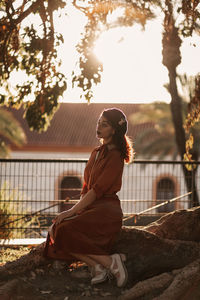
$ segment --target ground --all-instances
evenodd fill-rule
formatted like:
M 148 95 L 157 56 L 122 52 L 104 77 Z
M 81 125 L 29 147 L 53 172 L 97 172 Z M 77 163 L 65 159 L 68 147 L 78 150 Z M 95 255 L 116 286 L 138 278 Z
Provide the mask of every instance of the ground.
M 93 300 L 104 299 L 113 300 L 117 298 L 124 290 L 117 288 L 114 279 L 112 279 L 108 282 L 100 284 L 95 286 L 91 286 L 90 281 L 90 275 L 86 266 L 82 264 L 77 264 L 62 268 L 58 267 L 54 262 L 47 265 L 26 273 L 12 276 L 12 273 L 0 281 L 0 300 L 5 300 L 1 297 L 2 289 L 7 289 L 8 282 L 12 283 L 8 288 L 9 290 L 13 289 L 11 300 L 42 300 L 46 299 L 51 300 L 64 300 L 87 299 Z M 26 247 L 0 247 L 0 265 L 3 265 L 7 262 L 15 260 L 30 251 L 30 248 Z
M 113 250 L 113 251 L 126 253 L 128 258 L 126 264 L 129 276 L 129 280 L 125 290 L 117 288 L 114 279 L 108 282 L 95 286 L 91 286 L 90 281 L 90 274 L 86 266 L 80 263 L 69 266 L 64 265 L 63 269 L 57 267 L 60 266 L 50 259 L 45 259 L 42 255 L 44 248 L 44 243 L 32 249 L 29 247 L 0 247 L 0 284 L 0 300 L 73 300 L 77 299 L 100 300 L 105 299 L 110 300 L 119 299 L 119 296 L 128 290 L 123 296 L 124 299 L 147 300 L 157 299 L 161 300 L 200 300 L 200 242 L 199 238 L 200 226 L 200 207 L 187 210 L 181 210 L 170 213 L 155 223 L 144 228 L 124 227 L 120 233 L 119 238 Z

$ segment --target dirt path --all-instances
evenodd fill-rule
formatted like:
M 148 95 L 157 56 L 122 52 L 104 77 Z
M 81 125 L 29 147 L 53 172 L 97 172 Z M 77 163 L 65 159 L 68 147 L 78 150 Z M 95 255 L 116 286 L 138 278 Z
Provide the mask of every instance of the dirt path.
M 87 267 L 83 264 L 76 264 L 69 266 L 60 266 L 54 262 L 52 262 L 45 265 L 26 272 L 15 275 L 8 271 L 0 280 L 0 300 L 77 300 L 82 299 L 87 300 L 100 300 L 104 299 L 109 300 L 117 300 L 127 290 L 133 287 L 126 285 L 126 289 L 121 289 L 117 288 L 114 279 L 95 286 L 91 286 L 90 281 L 90 274 Z M 7 262 L 13 261 L 30 252 L 30 248 L 26 247 L 5 248 L 1 246 L 0 251 L 0 265 L 3 265 Z M 194 278 L 194 279 L 189 287 L 180 300 L 200 300 L 200 275 Z M 159 300 L 159 296 L 153 292 L 146 293 L 141 297 L 137 298 L 137 300 Z M 175 300 L 170 298 L 164 300 Z
M 66 266 L 63 268 L 58 267 L 55 263 L 52 263 L 34 270 L 18 276 L 10 274 L 6 274 L 5 278 L 0 281 L 0 300 L 28 300 L 64 300 L 87 299 L 95 299 L 93 300 L 104 299 L 113 300 L 118 298 L 123 292 L 123 290 L 116 287 L 114 279 L 104 283 L 95 286 L 91 286 L 90 281 L 90 274 L 87 267 L 82 264 L 75 264 L 70 267 Z M 1 259 L 0 264 L 2 265 L 9 261 L 12 261 L 29 252 L 31 248 L 23 247 L 16 247 L 14 248 L 1 248 L 0 253 Z

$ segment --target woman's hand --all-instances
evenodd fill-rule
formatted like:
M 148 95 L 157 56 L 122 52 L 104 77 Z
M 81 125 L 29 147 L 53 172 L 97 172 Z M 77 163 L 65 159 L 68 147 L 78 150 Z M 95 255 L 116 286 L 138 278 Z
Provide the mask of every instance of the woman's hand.
M 75 215 L 74 211 L 71 209 L 69 209 L 69 210 L 61 212 L 60 214 L 56 216 L 56 217 L 53 221 L 54 224 L 56 225 L 60 223 L 66 218 L 71 217 Z

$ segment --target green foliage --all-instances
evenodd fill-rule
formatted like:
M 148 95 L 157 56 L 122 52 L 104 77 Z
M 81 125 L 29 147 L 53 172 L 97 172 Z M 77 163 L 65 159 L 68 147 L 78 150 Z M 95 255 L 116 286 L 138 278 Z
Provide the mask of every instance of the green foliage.
M 137 125 L 146 124 L 139 132 L 136 137 L 134 142 L 134 146 L 137 155 L 142 155 L 146 158 L 150 158 L 156 155 L 160 159 L 162 159 L 169 155 L 174 159 L 177 157 L 178 153 L 175 139 L 174 134 L 174 130 L 169 104 L 157 102 L 150 104 L 140 105 L 139 111 L 133 114 L 130 120 L 133 124 Z
M 191 81 L 192 79 L 192 84 L 190 84 L 194 87 L 192 93 L 191 91 L 189 92 L 190 98 L 190 102 L 188 106 L 188 112 L 184 126 L 187 134 L 189 136 L 186 142 L 186 152 L 183 158 L 187 161 L 193 161 L 192 156 L 193 158 L 195 152 L 199 153 L 200 129 L 200 74 L 198 74 L 195 78 L 191 79 L 192 78 L 188 79 Z M 192 165 L 188 165 L 188 168 L 191 168 Z M 187 78 L 185 77 L 186 82 L 187 82 Z M 195 155 L 196 158 L 199 155 Z M 198 144 L 198 149 L 197 146 L 197 142 Z
M 85 33 L 84 38 L 77 47 L 77 49 L 80 54 L 79 64 L 80 68 L 80 72 L 78 75 L 73 72 L 72 76 L 72 83 L 74 88 L 76 86 L 82 88 L 85 97 L 88 102 L 89 102 L 93 95 L 92 90 L 93 85 L 96 84 L 100 83 L 101 79 L 101 73 L 103 69 L 102 63 L 96 57 L 93 52 L 94 43 L 97 38 L 98 33 L 94 29 L 95 25 L 92 26 L 93 30 L 91 30 L 90 23 L 85 29 Z
M 1 158 L 5 158 L 9 156 L 9 147 L 7 144 L 7 140 L 8 140 L 15 145 L 19 147 L 23 145 L 26 141 L 26 137 L 24 132 L 22 128 L 18 122 L 13 116 L 11 112 L 9 112 L 4 109 L 0 109 L 0 156 Z
M 81 40 L 77 46 L 77 50 L 80 54 L 79 63 L 79 73 L 72 72 L 72 81 L 73 87 L 80 87 L 83 91 L 83 95 L 89 103 L 93 95 L 93 86 L 101 82 L 101 74 L 103 70 L 103 66 L 102 64 L 93 53 L 93 49 L 96 41 L 99 37 L 104 31 L 114 27 L 125 26 L 131 26 L 135 23 L 140 23 L 144 27 L 147 20 L 153 18 L 154 16 L 149 5 L 143 1 L 137 1 L 137 3 L 124 2 L 120 1 L 104 1 L 91 1 L 87 4 L 82 2 L 83 6 L 79 6 L 75 4 L 76 8 L 84 13 L 88 20 L 83 33 Z M 109 22 L 109 16 L 117 9 L 121 11 L 121 15 L 113 22 Z
M 28 231 L 30 235 L 29 227 L 33 224 L 38 222 L 36 215 L 28 221 L 26 219 L 22 219 L 18 221 L 14 222 L 21 215 L 26 213 L 24 209 L 22 201 L 28 198 L 16 188 L 11 188 L 8 182 L 4 182 L 1 187 L 0 192 L 0 239 L 4 239 L 23 238 L 28 237 Z M 5 226 L 4 224 L 11 222 Z
M 59 68 L 60 62 L 57 56 L 57 48 L 63 41 L 62 36 L 54 31 L 54 11 L 63 8 L 66 3 L 60 0 L 48 1 L 34 0 L 21 2 L 15 1 L 3 1 L 0 6 L 2 14 L 0 21 L 0 81 L 1 87 L 0 103 L 18 108 L 23 104 L 25 108 L 27 120 L 30 128 L 39 131 L 46 130 L 50 121 L 58 106 L 59 97 L 62 95 L 67 86 L 65 76 L 57 70 Z M 23 84 L 12 82 L 16 81 L 16 74 L 24 77 Z M 26 19 L 32 13 L 33 22 L 27 22 Z M 15 75 L 15 80 L 12 79 Z
M 136 125 L 144 125 L 141 131 L 139 131 L 135 139 L 134 143 L 134 147 L 137 155 L 142 155 L 147 158 L 150 158 L 156 155 L 159 159 L 163 159 L 168 155 L 172 157 L 172 159 L 176 159 L 178 155 L 178 151 L 176 142 L 175 137 L 175 133 L 174 126 L 171 115 L 170 104 L 164 103 L 155 102 L 151 104 L 140 105 L 140 108 L 138 112 L 134 113 L 129 121 Z M 191 137 L 186 145 L 186 149 L 191 150 L 196 153 L 195 156 L 198 157 L 200 152 L 200 126 L 198 125 L 193 128 L 194 141 Z M 187 102 L 183 102 L 183 112 L 184 119 L 186 116 Z
M 39 131 L 46 130 L 55 112 L 58 107 L 59 99 L 67 87 L 65 76 L 59 72 L 60 61 L 57 54 L 58 46 L 63 43 L 63 36 L 54 31 L 54 21 L 55 11 L 59 11 L 66 7 L 67 1 L 61 0 L 26 0 L 22 1 L 14 0 L 1 0 L 0 5 L 0 82 L 1 87 L 0 94 L 0 104 L 5 104 L 18 108 L 23 104 L 25 108 L 25 116 L 31 129 Z M 200 15 L 198 7 L 199 1 L 194 1 L 186 0 L 180 1 L 140 0 L 135 1 L 123 0 L 125 1 L 95 0 L 88 1 L 82 0 L 73 0 L 72 3 L 76 9 L 83 13 L 87 19 L 87 23 L 80 42 L 77 47 L 80 56 L 79 61 L 79 72 L 72 74 L 72 82 L 74 86 L 82 89 L 85 98 L 90 101 L 93 95 L 93 85 L 101 82 L 101 73 L 103 69 L 101 62 L 97 60 L 93 53 L 94 43 L 103 31 L 119 26 L 132 26 L 137 22 L 144 28 L 147 20 L 155 18 L 157 14 L 164 13 L 163 23 L 165 32 L 163 38 L 163 62 L 167 67 L 176 66 L 180 63 L 180 56 L 179 49 L 181 41 L 181 37 L 191 36 L 195 30 L 199 31 Z M 181 15 L 177 20 L 180 23 L 172 28 L 173 13 Z M 16 83 L 17 75 L 19 74 L 24 77 L 23 83 Z M 110 15 L 117 11 L 117 16 L 114 21 L 110 21 Z M 72 28 L 68 28 L 69 34 Z
M 199 6 L 200 1 L 198 0 L 193 1 L 189 0 L 182 0 L 181 3 L 182 4 L 178 7 L 177 12 L 178 14 L 182 13 L 184 17 L 180 25 L 182 35 L 185 37 L 192 36 L 193 32 L 199 30 L 200 26 L 199 28 L 200 15 Z

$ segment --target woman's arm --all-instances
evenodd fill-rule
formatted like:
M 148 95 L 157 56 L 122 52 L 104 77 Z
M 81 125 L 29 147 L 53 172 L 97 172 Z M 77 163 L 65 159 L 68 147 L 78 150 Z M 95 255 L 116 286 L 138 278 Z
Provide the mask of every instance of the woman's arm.
M 91 188 L 86 194 L 82 196 L 78 203 L 76 204 L 70 209 L 66 211 L 64 211 L 57 216 L 54 220 L 55 224 L 59 224 L 62 220 L 68 217 L 74 216 L 75 215 L 80 211 L 87 207 L 87 206 L 91 204 L 95 201 L 96 197 L 96 194 L 94 190 L 92 189 Z
M 86 193 L 86 194 L 82 196 L 79 202 L 74 205 L 71 209 L 73 212 L 73 214 L 79 213 L 78 212 L 94 202 L 96 198 L 96 194 L 94 190 L 92 189 L 90 190 Z

